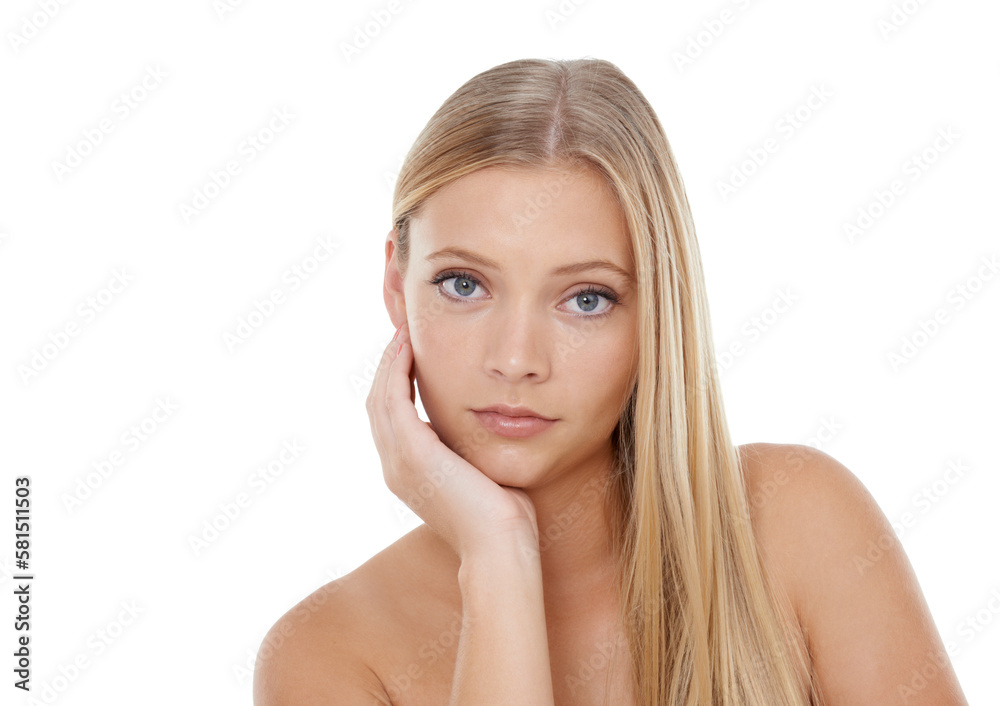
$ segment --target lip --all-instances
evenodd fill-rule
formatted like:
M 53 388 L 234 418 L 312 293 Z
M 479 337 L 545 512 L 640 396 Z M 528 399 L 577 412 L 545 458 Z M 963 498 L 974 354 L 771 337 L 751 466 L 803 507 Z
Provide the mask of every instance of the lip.
M 473 410 L 478 420 L 484 428 L 500 436 L 511 438 L 526 438 L 541 433 L 555 424 L 557 420 L 553 420 L 532 416 L 509 416 L 498 412 Z
M 509 438 L 525 438 L 533 436 L 542 432 L 554 425 L 557 420 L 545 417 L 527 407 L 499 404 L 476 410 L 472 410 L 483 427 L 495 434 Z
M 493 413 L 511 418 L 522 418 L 529 417 L 539 419 L 545 421 L 555 421 L 554 419 L 548 418 L 528 408 L 520 406 L 515 407 L 503 404 L 497 404 L 485 408 L 473 410 L 478 413 Z

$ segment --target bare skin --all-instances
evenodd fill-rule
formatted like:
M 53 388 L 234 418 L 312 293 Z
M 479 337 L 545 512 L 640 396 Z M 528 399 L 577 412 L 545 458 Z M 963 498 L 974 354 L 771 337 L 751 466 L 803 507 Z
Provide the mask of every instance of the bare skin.
M 435 194 L 411 222 L 409 258 L 404 271 L 396 255 L 396 233 L 390 233 L 386 249 L 385 300 L 393 322 L 403 325 L 398 340 L 407 343 L 397 362 L 418 386 L 435 434 L 494 488 L 478 487 L 469 495 L 500 499 L 493 490 L 511 491 L 526 510 L 540 562 L 549 660 L 560 673 L 573 651 L 603 649 L 618 600 L 612 574 L 614 564 L 606 529 L 612 520 L 604 515 L 603 486 L 612 462 L 611 433 L 634 378 L 637 315 L 632 258 L 624 215 L 600 175 L 591 170 L 559 171 L 491 168 L 468 175 Z M 485 431 L 473 410 L 497 403 L 526 406 L 557 422 L 551 429 L 531 438 L 511 439 Z M 444 507 L 437 493 L 413 507 L 453 551 L 445 572 L 454 574 L 470 540 L 458 537 L 464 530 L 426 506 L 432 502 Z M 600 260 L 613 264 L 619 271 L 590 267 L 559 273 L 561 267 Z M 449 516 L 461 518 L 469 502 L 449 498 Z M 438 254 L 459 247 L 494 264 L 460 253 Z M 544 195 L 551 199 L 547 208 L 529 208 Z M 406 501 L 406 478 L 393 491 Z M 478 511 L 477 522 L 497 512 Z M 563 686 L 553 685 L 557 703 Z M 375 438 L 382 436 L 375 416 Z
M 387 486 L 426 522 L 349 574 L 319 590 L 286 614 L 270 632 L 259 654 L 254 686 L 256 706 L 341 703 L 424 704 L 484 703 L 498 692 L 476 687 L 500 659 L 498 683 L 534 696 L 530 703 L 629 705 L 627 665 L 621 656 L 613 670 L 611 695 L 604 692 L 609 655 L 623 644 L 615 625 L 618 598 L 601 492 L 611 461 L 610 435 L 635 372 L 636 301 L 629 278 L 635 274 L 623 215 L 596 173 L 488 169 L 466 175 L 431 197 L 411 225 L 411 259 L 404 273 L 397 260 L 395 232 L 386 241 L 385 301 L 391 318 L 401 329 L 375 379 L 367 404 Z M 753 529 L 762 558 L 796 612 L 828 704 L 965 704 L 947 659 L 923 685 L 909 675 L 943 647 L 906 557 L 897 541 L 872 566 L 859 569 L 856 559 L 872 541 L 895 535 L 884 515 L 854 476 L 833 459 L 806 447 L 758 443 L 745 447 L 744 472 L 753 513 Z M 518 622 L 508 639 L 522 642 L 509 650 L 462 632 L 463 599 L 471 595 L 461 573 L 468 566 L 482 567 L 514 546 L 534 550 L 530 561 L 510 561 L 480 582 L 480 590 L 503 585 L 499 598 L 522 585 L 502 582 L 524 568 L 524 580 L 537 588 L 524 595 L 530 616 L 513 608 L 494 628 Z M 557 421 L 551 428 L 529 439 L 512 439 L 485 432 L 473 410 L 495 403 L 521 404 Z M 591 269 L 555 274 L 564 265 L 599 259 L 617 264 L 625 273 Z M 456 701 L 456 668 L 463 665 L 478 678 L 463 682 L 468 698 Z M 431 253 L 459 245 L 499 267 L 459 253 L 433 259 Z M 413 405 L 415 382 L 432 425 L 418 420 Z M 533 211 L 525 207 L 557 192 L 548 207 Z M 618 304 L 603 295 L 580 295 L 593 286 L 612 293 Z M 460 634 L 473 649 L 458 652 Z M 611 312 L 598 320 L 591 312 Z
M 411 222 L 409 260 L 404 278 L 396 253 L 396 234 L 391 232 L 386 244 L 385 301 L 393 324 L 405 326 L 399 337 L 412 352 L 410 374 L 438 437 L 499 486 L 521 489 L 529 500 L 545 551 L 541 555 L 547 607 L 571 611 L 598 598 L 587 587 L 595 578 L 605 579 L 612 563 L 600 493 L 592 492 L 606 476 L 613 456 L 610 436 L 617 421 L 616 409 L 629 392 L 635 371 L 637 304 L 632 282 L 621 274 L 595 269 L 554 276 L 551 271 L 563 265 L 601 259 L 614 263 L 634 279 L 635 273 L 624 216 L 602 178 L 591 170 L 567 172 L 489 168 L 470 174 L 435 194 Z M 533 438 L 513 440 L 485 433 L 471 410 L 496 403 L 526 406 L 558 422 L 553 428 Z M 479 281 L 463 301 L 454 299 L 464 280 L 455 277 L 431 286 L 426 280 L 454 271 L 467 273 Z M 430 259 L 436 251 L 457 246 L 500 264 L 502 271 L 456 255 Z M 590 311 L 583 311 L 577 295 L 591 285 L 612 291 L 620 301 L 590 294 Z M 573 531 L 555 532 L 567 522 L 560 517 L 573 507 Z M 551 196 L 551 206 L 535 210 L 529 209 L 544 196 Z
M 365 622 L 357 622 L 357 646 L 386 689 L 393 705 L 449 703 L 461 624 L 462 604 L 457 578 L 457 564 L 445 545 L 427 525 L 421 525 L 340 580 L 342 588 L 338 601 L 358 601 L 373 608 L 365 611 Z M 607 656 L 614 647 L 614 605 L 595 605 L 593 611 L 568 617 L 547 619 L 550 660 L 556 704 L 598 705 L 602 703 Z M 626 674 L 619 669 L 619 680 L 611 703 L 626 705 L 620 694 L 624 693 Z M 377 598 L 371 597 L 377 585 Z
M 825 702 L 829 706 L 863 703 L 960 706 L 968 704 L 950 663 L 936 664 L 946 652 L 907 558 L 898 546 L 867 567 L 864 558 L 868 542 L 889 536 L 893 528 L 852 473 L 828 456 L 809 447 L 784 444 L 754 444 L 741 446 L 757 544 L 763 561 L 776 578 L 778 591 L 788 596 L 807 642 Z M 345 576 L 322 587 L 283 616 L 265 640 L 260 653 L 271 643 L 275 658 L 259 661 L 255 682 L 255 706 L 315 703 L 429 705 L 448 703 L 455 663 L 461 605 L 455 555 L 427 526 L 422 524 Z M 587 623 L 579 616 L 558 621 L 548 618 L 553 689 L 559 706 L 604 704 L 604 672 L 595 670 L 589 680 L 583 662 L 601 667 L 612 625 L 607 605 Z M 344 690 L 343 673 L 323 679 L 345 663 L 345 653 L 356 659 L 355 682 L 369 686 L 361 700 L 326 701 Z M 608 704 L 626 704 L 625 673 L 618 672 Z M 914 668 L 927 677 L 914 677 Z

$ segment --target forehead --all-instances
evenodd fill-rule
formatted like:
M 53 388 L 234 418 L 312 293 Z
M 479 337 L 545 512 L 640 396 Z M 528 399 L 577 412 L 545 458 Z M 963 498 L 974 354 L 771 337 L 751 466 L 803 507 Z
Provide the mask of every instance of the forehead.
M 603 176 L 594 168 L 525 168 L 506 167 L 487 167 L 464 176 L 439 190 L 426 201 L 411 222 L 411 252 L 420 259 L 439 249 L 454 246 L 472 249 L 499 260 L 520 257 L 522 261 L 544 259 L 548 262 L 569 262 L 590 257 L 612 259 L 630 272 L 632 268 L 631 245 L 624 215 L 613 192 Z

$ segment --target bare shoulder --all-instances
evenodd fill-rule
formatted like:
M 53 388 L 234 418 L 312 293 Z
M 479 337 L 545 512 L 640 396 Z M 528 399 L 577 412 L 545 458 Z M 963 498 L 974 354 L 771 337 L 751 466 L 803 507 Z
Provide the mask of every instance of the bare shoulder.
M 253 699 L 255 706 L 278 706 L 390 704 L 390 699 L 377 671 L 380 637 L 393 619 L 393 608 L 398 604 L 386 572 L 413 539 L 410 533 L 383 550 L 353 571 L 319 588 L 282 615 L 267 633 L 259 649 L 254 674 Z
M 819 684 L 827 703 L 933 704 L 956 705 L 967 704 L 910 562 L 889 521 L 860 479 L 831 455 L 805 445 L 757 443 L 738 447 L 754 528 L 764 559 L 771 564 L 793 603 L 809 646 Z
M 804 619 L 803 611 L 813 597 L 809 587 L 815 576 L 808 571 L 808 560 L 818 552 L 822 553 L 839 537 L 837 523 L 847 519 L 855 523 L 862 513 L 872 519 L 873 514 L 881 514 L 874 500 L 855 475 L 829 455 L 809 446 L 796 444 L 754 443 L 738 447 L 754 531 L 765 561 L 780 579 L 794 606 L 801 623 Z M 823 547 L 815 546 L 822 539 Z

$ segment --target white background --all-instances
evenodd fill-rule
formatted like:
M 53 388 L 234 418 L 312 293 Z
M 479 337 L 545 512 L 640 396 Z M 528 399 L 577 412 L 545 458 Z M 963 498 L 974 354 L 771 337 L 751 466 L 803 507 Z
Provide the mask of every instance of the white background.
M 813 443 L 840 460 L 864 482 L 891 521 L 914 518 L 901 537 L 970 703 L 997 703 L 995 672 L 1000 646 L 997 481 L 999 277 L 976 279 L 983 260 L 1000 254 L 997 221 L 998 5 L 982 0 L 909 3 L 886 32 L 894 7 L 890 1 L 665 3 L 624 1 L 468 3 L 437 0 L 353 3 L 248 0 L 233 7 L 207 0 L 153 4 L 112 0 L 60 3 L 4 2 L 0 56 L 0 449 L 2 670 L 4 703 L 30 703 L 12 684 L 14 477 L 32 476 L 33 696 L 41 703 L 45 685 L 60 690 L 48 703 L 250 703 L 253 654 L 273 621 L 318 586 L 353 569 L 419 523 L 385 487 L 364 404 L 374 365 L 393 332 L 382 300 L 382 282 L 392 183 L 403 156 L 435 108 L 471 76 L 510 59 L 600 57 L 616 63 L 646 94 L 665 127 L 689 194 L 705 266 L 717 351 L 741 341 L 744 354 L 722 362 L 726 407 L 736 441 Z M 286 298 L 246 341 L 230 349 L 224 339 L 276 287 Z M 727 199 L 717 187 L 770 137 L 779 148 Z M 179 213 L 230 159 L 241 171 L 193 218 Z M 906 189 L 853 240 L 844 231 L 896 179 Z M 889 361 L 939 308 L 949 317 L 902 366 Z M 288 268 L 307 265 L 320 239 L 336 243 L 336 252 L 293 290 Z M 268 484 L 251 482 L 293 440 L 305 449 Z M 159 399 L 176 408 L 164 421 L 145 420 L 148 438 L 135 445 L 122 437 L 152 414 Z M 242 492 L 250 501 L 210 543 L 204 532 Z M 828 93 L 791 133 L 781 126 L 815 89 Z M 263 131 L 272 141 L 249 160 L 244 140 Z M 78 148 L 83 160 L 61 178 L 53 165 Z M 776 318 L 769 310 L 780 289 L 796 301 Z M 274 110 L 293 116 L 278 133 L 266 134 Z M 117 295 L 103 290 L 122 269 L 130 281 Z M 106 479 L 94 469 L 117 451 L 122 457 Z M 745 333 L 754 316 L 770 323 L 755 341 Z M 913 158 L 926 152 L 932 163 L 913 180 Z M 103 119 L 112 129 L 95 146 L 86 144 Z M 103 296 L 108 305 L 91 319 L 87 299 Z M 119 95 L 146 93 L 126 115 Z M 133 603 L 139 617 L 121 627 L 122 605 Z M 79 328 L 60 350 L 53 341 L 74 322 Z M 958 308 L 957 285 L 977 290 Z M 945 475 L 950 461 L 965 465 L 964 476 Z M 956 135 L 951 144 L 933 142 L 939 129 Z M 385 28 L 372 24 L 372 12 L 391 18 Z M 68 666 L 81 656 L 88 666 L 75 674 Z M 367 44 L 346 57 L 346 44 Z

